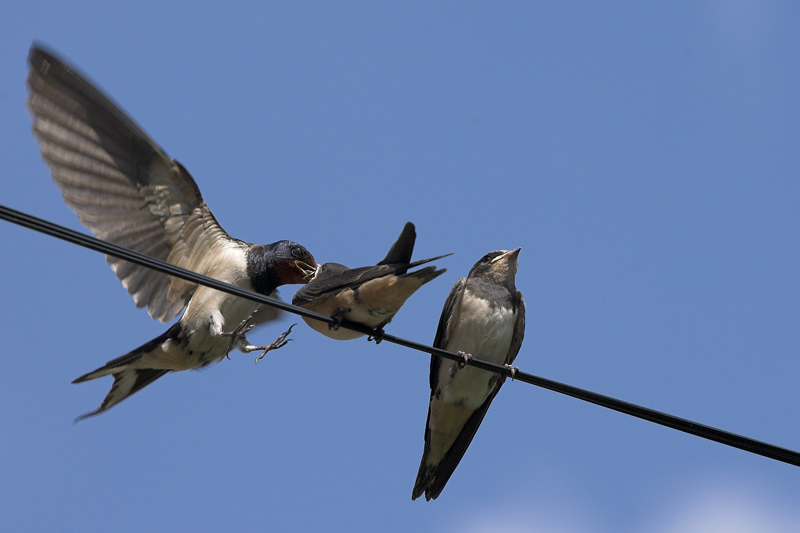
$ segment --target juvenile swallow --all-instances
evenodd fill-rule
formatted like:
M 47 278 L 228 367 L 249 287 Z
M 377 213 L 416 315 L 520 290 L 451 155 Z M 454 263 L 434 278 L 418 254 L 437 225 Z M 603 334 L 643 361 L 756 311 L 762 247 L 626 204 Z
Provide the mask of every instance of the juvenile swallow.
M 41 144 L 41 152 L 67 205 L 76 212 L 81 222 L 99 238 L 194 271 L 269 296 L 282 284 L 303 283 L 313 275 L 317 265 L 309 250 L 287 239 L 266 245 L 252 244 L 230 237 L 217 222 L 202 197 L 198 187 L 184 166 L 171 158 L 116 105 L 75 70 L 36 46 L 30 50 L 27 106 L 33 118 L 32 131 Z M 278 315 L 271 309 L 260 311 L 257 303 L 163 274 L 107 255 L 106 259 L 138 307 L 146 307 L 151 317 L 166 323 L 185 310 L 180 319 L 162 335 L 72 382 L 79 383 L 112 374 L 115 383 L 98 409 L 79 418 L 99 414 L 169 372 L 202 367 L 222 359 L 233 347 L 245 352 L 270 348 L 252 346 L 244 334 L 256 322 L 271 320 Z
M 447 256 L 445 255 L 411 262 L 416 236 L 414 225 L 409 221 L 385 258 L 376 265 L 352 269 L 337 263 L 325 263 L 320 266 L 315 277 L 296 292 L 292 304 L 335 318 L 358 323 L 380 330 L 389 323 L 408 298 L 424 284 L 443 274 L 446 270 L 431 266 L 409 273 L 409 269 Z M 352 340 L 363 336 L 363 334 L 344 328 L 329 327 L 326 323 L 303 317 L 310 327 L 326 336 L 338 340 Z
M 433 346 L 449 351 L 461 353 L 467 358 L 471 356 L 500 365 L 510 366 L 516 357 L 523 340 L 525 325 L 525 305 L 522 295 L 515 286 L 519 248 L 511 251 L 497 251 L 487 254 L 472 267 L 467 277 L 459 279 L 454 285 L 443 308 Z M 424 451 L 412 495 L 412 501 L 424 493 L 426 500 L 436 499 L 439 495 L 462 458 L 479 427 L 491 403 L 503 384 L 505 377 L 456 362 L 443 360 L 437 356 L 432 356 L 430 374 L 431 395 L 424 439 Z

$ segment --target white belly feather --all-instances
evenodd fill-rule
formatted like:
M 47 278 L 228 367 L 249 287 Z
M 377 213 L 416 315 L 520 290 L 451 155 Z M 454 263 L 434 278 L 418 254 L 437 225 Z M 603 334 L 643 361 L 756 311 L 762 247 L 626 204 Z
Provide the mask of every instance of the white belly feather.
M 181 321 L 186 335 L 187 344 L 186 349 L 205 363 L 224 357 L 230 342 L 230 338 L 212 336 L 212 330 L 218 333 L 231 331 L 252 314 L 259 307 L 258 303 L 203 286 L 199 286 L 193 296 Z M 224 254 L 205 274 L 211 277 L 248 289 L 252 289 L 247 273 L 245 253 L 240 246 L 231 246 L 224 249 Z M 197 363 L 193 360 L 189 365 Z
M 471 354 L 476 358 L 500 365 L 505 365 L 511 343 L 516 321 L 516 313 L 510 309 L 501 307 L 491 308 L 488 302 L 467 293 L 454 316 L 460 315 L 458 327 L 451 331 L 446 350 L 453 352 L 460 351 Z M 442 364 L 439 374 L 439 381 L 442 393 L 441 399 L 447 403 L 456 404 L 472 409 L 478 409 L 490 394 L 489 381 L 494 374 L 469 366 L 458 370 L 458 363 L 447 361 Z

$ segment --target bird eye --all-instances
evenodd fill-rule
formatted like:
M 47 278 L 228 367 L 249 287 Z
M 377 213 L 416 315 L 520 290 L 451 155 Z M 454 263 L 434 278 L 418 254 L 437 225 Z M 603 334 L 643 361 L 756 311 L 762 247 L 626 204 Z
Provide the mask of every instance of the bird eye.
M 292 256 L 296 258 L 300 258 L 303 256 L 302 251 L 299 247 L 292 247 L 291 252 Z

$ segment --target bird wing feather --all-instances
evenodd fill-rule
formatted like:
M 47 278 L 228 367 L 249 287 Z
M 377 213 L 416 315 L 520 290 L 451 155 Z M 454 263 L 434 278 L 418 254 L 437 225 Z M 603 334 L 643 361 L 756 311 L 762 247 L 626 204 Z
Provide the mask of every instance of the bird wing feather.
M 378 265 L 407 264 L 411 262 L 416 236 L 415 227 L 413 223 L 407 222 L 398 239 L 392 246 L 386 256 Z
M 510 365 L 514 361 L 521 347 L 524 338 L 525 328 L 525 303 L 522 294 L 519 290 L 516 290 L 515 295 L 515 305 L 517 313 L 517 316 L 507 357 L 505 363 Z
M 244 247 L 245 243 L 231 239 L 218 223 L 205 203 L 195 181 L 182 165 L 173 160 L 116 105 L 82 76 L 54 56 L 35 46 L 29 54 L 30 71 L 27 81 L 29 92 L 27 106 L 33 117 L 33 132 L 41 144 L 41 152 L 68 206 L 76 212 L 81 222 L 101 239 L 197 272 L 206 272 L 215 250 L 235 242 Z M 138 307 L 146 307 L 150 316 L 163 322 L 170 320 L 184 310 L 197 285 L 106 255 L 107 261 Z
M 442 349 L 446 349 L 447 343 L 454 324 L 458 322 L 457 317 L 453 317 L 457 312 L 457 308 L 463 296 L 466 284 L 466 278 L 460 278 L 453 286 L 444 305 L 437 328 L 433 346 Z M 438 386 L 439 371 L 442 361 L 440 356 L 432 355 L 431 360 L 429 379 L 432 397 Z

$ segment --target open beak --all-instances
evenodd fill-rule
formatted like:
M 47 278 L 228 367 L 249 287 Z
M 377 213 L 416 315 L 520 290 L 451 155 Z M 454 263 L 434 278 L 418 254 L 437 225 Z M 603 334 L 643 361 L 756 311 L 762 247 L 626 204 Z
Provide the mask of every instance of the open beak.
M 496 257 L 492 261 L 492 263 L 503 260 L 509 260 L 513 259 L 515 262 L 521 250 L 519 247 L 513 250 L 508 251 Z
M 302 261 L 296 260 L 298 261 L 294 261 L 295 266 L 302 272 L 304 276 L 303 281 L 305 282 L 309 281 L 316 275 L 318 266 L 316 265 L 311 265 Z

